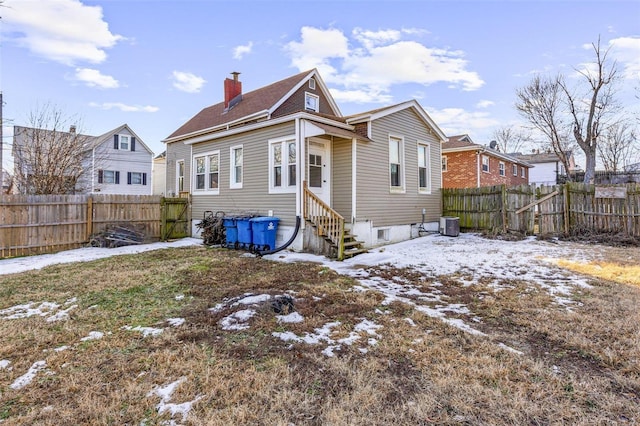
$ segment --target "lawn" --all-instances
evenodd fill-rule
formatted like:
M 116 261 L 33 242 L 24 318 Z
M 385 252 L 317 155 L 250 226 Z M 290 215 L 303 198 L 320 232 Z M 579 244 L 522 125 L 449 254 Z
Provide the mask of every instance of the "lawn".
M 0 276 L 0 425 L 405 425 L 636 424 L 640 423 L 640 291 L 638 276 L 640 250 L 547 241 L 490 241 L 463 234 L 460 239 L 432 236 L 375 250 L 346 262 L 330 262 L 323 258 L 284 252 L 261 258 L 237 251 L 198 246 L 155 250 L 81 262 L 51 265 L 41 269 Z

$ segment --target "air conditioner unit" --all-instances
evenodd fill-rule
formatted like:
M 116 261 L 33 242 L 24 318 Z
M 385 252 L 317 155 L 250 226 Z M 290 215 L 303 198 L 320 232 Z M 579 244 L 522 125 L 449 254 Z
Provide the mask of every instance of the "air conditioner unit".
M 439 227 L 439 233 L 446 236 L 457 237 L 459 234 L 459 217 L 454 217 L 446 216 L 440 218 Z

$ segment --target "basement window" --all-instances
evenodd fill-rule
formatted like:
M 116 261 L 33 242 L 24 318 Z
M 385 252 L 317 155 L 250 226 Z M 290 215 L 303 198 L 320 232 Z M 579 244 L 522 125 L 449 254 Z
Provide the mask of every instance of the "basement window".
M 377 232 L 377 237 L 378 241 L 383 241 L 388 242 L 389 240 L 389 230 L 388 228 L 386 229 L 378 229 Z

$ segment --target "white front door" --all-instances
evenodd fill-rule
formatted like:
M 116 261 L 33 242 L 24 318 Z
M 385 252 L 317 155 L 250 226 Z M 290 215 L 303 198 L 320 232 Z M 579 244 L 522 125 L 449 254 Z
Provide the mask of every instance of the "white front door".
M 330 179 L 330 146 L 328 141 L 314 139 L 310 139 L 309 144 L 307 168 L 308 166 L 308 178 L 307 180 L 309 189 L 324 202 L 331 207 L 331 200 L 330 196 L 331 192 Z

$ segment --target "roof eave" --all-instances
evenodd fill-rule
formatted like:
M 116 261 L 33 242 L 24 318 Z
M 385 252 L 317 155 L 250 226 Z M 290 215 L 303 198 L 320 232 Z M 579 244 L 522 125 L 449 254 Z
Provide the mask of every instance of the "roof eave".
M 192 138 L 223 130 L 229 130 L 233 126 L 264 117 L 264 118 L 268 118 L 270 114 L 268 110 L 262 110 L 255 113 L 215 126 L 184 134 L 164 139 L 160 142 L 169 143 Z

